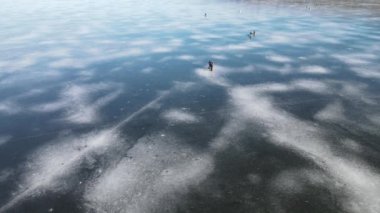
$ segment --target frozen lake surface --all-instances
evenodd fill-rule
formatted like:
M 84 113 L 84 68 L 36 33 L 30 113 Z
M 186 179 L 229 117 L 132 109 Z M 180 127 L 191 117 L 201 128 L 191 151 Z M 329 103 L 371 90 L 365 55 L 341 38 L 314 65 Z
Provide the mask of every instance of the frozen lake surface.
M 160 0 L 102 0 L 96 1 L 60 0 L 2 0 L 0 10 L 0 165 L 0 212 L 117 212 L 138 213 L 161 212 L 226 212 L 289 213 L 317 212 L 380 213 L 380 1 L 296 1 Z M 206 69 L 209 59 L 215 63 L 213 72 Z M 257 31 L 255 36 L 248 35 L 251 30 Z

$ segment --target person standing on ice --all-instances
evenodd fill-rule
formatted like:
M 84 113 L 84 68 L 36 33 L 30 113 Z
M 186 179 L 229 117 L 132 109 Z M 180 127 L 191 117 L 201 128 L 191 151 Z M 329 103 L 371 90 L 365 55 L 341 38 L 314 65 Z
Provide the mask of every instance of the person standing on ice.
M 208 65 L 209 65 L 208 69 L 211 71 L 213 71 L 213 65 L 214 65 L 212 61 L 210 60 L 209 59 Z

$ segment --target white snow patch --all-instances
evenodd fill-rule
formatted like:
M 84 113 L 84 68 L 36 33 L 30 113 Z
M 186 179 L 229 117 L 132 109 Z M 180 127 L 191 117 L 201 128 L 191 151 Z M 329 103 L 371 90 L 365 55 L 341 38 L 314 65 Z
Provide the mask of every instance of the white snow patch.
M 266 56 L 267 59 L 273 62 L 282 63 L 288 63 L 293 61 L 292 59 L 286 56 L 277 54 L 270 54 Z
M 357 74 L 359 76 L 364 78 L 368 78 L 373 79 L 373 78 L 378 79 L 380 79 L 380 72 L 377 67 L 371 67 L 365 66 L 367 67 L 359 66 L 354 66 L 349 70 L 351 70 Z
M 164 137 L 155 136 L 147 136 L 139 140 L 133 148 L 128 151 L 128 157 L 119 162 L 108 170 L 103 173 L 103 175 L 87 188 L 85 195 L 86 199 L 89 203 L 88 207 L 94 211 L 118 212 L 126 209 L 130 212 L 138 213 L 153 212 L 159 209 L 170 210 L 179 198 L 187 192 L 190 186 L 196 186 L 204 180 L 213 170 L 213 163 L 211 158 L 207 155 L 196 152 L 190 148 L 180 143 L 176 138 L 170 136 Z
M 231 84 L 228 79 L 227 80 L 228 75 L 235 73 L 245 73 L 254 72 L 256 68 L 252 65 L 250 65 L 242 67 L 237 67 L 235 68 L 218 65 L 214 64 L 213 72 L 205 68 L 203 69 L 198 67 L 195 71 L 196 74 L 211 83 L 216 84 L 222 86 L 228 86 Z
M 188 91 L 193 88 L 198 84 L 194 82 L 186 82 L 178 81 L 174 81 L 174 85 L 173 87 L 174 89 L 179 91 L 184 92 Z
M 369 54 L 334 54 L 331 56 L 351 66 L 352 65 L 366 65 L 371 63 L 373 59 L 374 60 L 378 58 L 377 57 L 375 54 L 371 54 L 367 53 Z
M 154 69 L 153 67 L 147 67 L 141 70 L 141 72 L 145 74 L 147 74 L 151 73 Z
M 12 169 L 3 169 L 5 170 L 1 170 L 0 173 L 0 183 L 6 182 L 14 173 L 14 170 Z
M 228 59 L 227 56 L 223 55 L 211 55 L 212 60 L 213 59 L 222 60 L 227 60 Z
M 327 94 L 331 93 L 331 91 L 329 85 L 323 82 L 315 80 L 304 79 L 300 79 L 292 82 L 292 86 L 296 89 L 300 89 L 316 93 Z
M 372 114 L 367 116 L 367 117 L 374 125 L 379 126 L 380 126 L 380 113 L 376 113 L 378 114 Z
M 194 56 L 190 55 L 181 55 L 177 57 L 179 60 L 188 61 L 194 61 L 196 58 Z
M 19 185 L 19 189 L 14 193 L 14 197 L 5 205 L 0 208 L 0 212 L 6 211 L 13 206 L 31 196 L 36 196 L 45 190 L 56 191 L 64 191 L 71 184 L 66 178 L 73 175 L 80 167 L 82 162 L 86 161 L 87 158 L 93 158 L 90 156 L 104 154 L 110 146 L 118 144 L 119 138 L 118 134 L 113 130 L 106 129 L 104 130 L 74 137 L 70 136 L 65 137 L 57 141 L 52 142 L 47 145 L 40 148 L 30 155 L 28 160 L 23 167 L 22 180 Z M 96 163 L 91 161 L 89 162 Z
M 236 44 L 232 44 L 221 46 L 213 46 L 208 49 L 211 52 L 223 52 L 228 51 L 226 52 L 233 51 L 238 51 L 249 50 L 249 49 L 262 47 L 263 46 L 257 43 L 249 42 L 242 42 L 244 43 Z
M 380 174 L 363 161 L 353 158 L 348 159 L 335 155 L 326 143 L 323 135 L 323 131 L 309 122 L 299 120 L 285 111 L 275 107 L 270 98 L 263 92 L 256 91 L 254 87 L 237 87 L 231 90 L 232 99 L 237 111 L 241 115 L 241 119 L 251 121 L 263 126 L 268 134 L 270 141 L 278 145 L 292 149 L 308 159 L 312 160 L 332 176 L 345 187 L 347 196 L 342 198 L 343 206 L 347 211 L 356 213 L 363 212 L 375 213 L 380 211 Z
M 9 141 L 11 140 L 12 136 L 10 135 L 0 135 L 0 146 L 4 145 L 5 144 Z
M 277 193 L 279 192 L 289 194 L 295 194 L 302 193 L 306 185 L 314 185 L 325 186 L 329 187 L 331 184 L 327 176 L 320 171 L 307 169 L 292 169 L 286 170 L 281 172 L 273 178 L 271 185 L 273 189 L 272 193 Z
M 88 155 L 95 153 L 103 153 L 112 143 L 116 143 L 118 139 L 118 135 L 113 131 L 108 129 L 97 132 L 93 132 L 77 137 L 70 137 L 64 138 L 57 142 L 55 142 L 39 149 L 30 157 L 30 161 L 26 165 L 26 171 L 24 174 L 24 185 L 29 187 L 53 187 L 59 184 L 59 177 L 68 175 L 78 168 L 81 161 Z
M 156 43 L 152 40 L 148 39 L 141 39 L 137 40 L 129 41 L 128 44 L 132 46 L 146 46 L 155 44 Z
M 63 59 L 60 59 L 53 62 L 48 65 L 52 68 L 58 69 L 61 68 L 76 68 L 81 69 L 79 68 L 84 68 L 88 65 L 84 62 L 83 62 L 80 60 L 72 58 L 67 58 Z
M 6 114 L 12 115 L 17 113 L 21 111 L 22 110 L 21 107 L 20 107 L 15 103 L 11 101 L 2 101 L 4 102 L 0 102 L 0 112 Z
M 292 42 L 289 36 L 285 35 L 281 35 L 280 34 L 276 35 L 273 35 L 269 37 L 267 43 L 274 44 L 288 44 Z
M 68 122 L 74 123 L 85 124 L 92 123 L 96 122 L 100 120 L 99 109 L 106 105 L 113 100 L 118 97 L 121 92 L 120 86 L 113 84 L 100 83 L 96 84 L 71 85 L 64 89 L 61 94 L 59 99 L 53 102 L 42 104 L 32 107 L 32 110 L 38 112 L 52 112 L 61 110 L 65 110 L 65 115 L 64 120 Z M 107 94 L 102 96 L 95 100 L 91 100 L 91 97 L 98 92 L 111 91 Z
M 161 116 L 168 121 L 172 123 L 196 123 L 200 121 L 200 118 L 189 112 L 184 111 L 179 109 L 171 109 L 166 111 L 161 115 Z
M 317 113 L 314 117 L 319 120 L 328 121 L 332 121 L 339 122 L 346 121 L 346 118 L 344 114 L 344 109 L 342 104 L 340 101 L 336 101 L 334 102 L 329 104 L 323 109 Z
M 331 73 L 329 72 L 331 71 L 326 68 L 321 66 L 315 65 L 311 65 L 309 66 L 304 66 L 300 68 L 300 72 L 304 73 L 313 74 L 326 74 Z
M 152 49 L 152 52 L 155 53 L 166 53 L 171 52 L 175 49 L 171 47 L 156 47 Z
M 204 68 L 199 68 L 195 70 L 195 72 L 197 75 L 211 83 L 223 86 L 228 86 L 229 84 L 229 83 L 224 77 L 217 73 L 213 71 L 209 71 L 208 69 Z M 215 65 L 214 66 L 214 70 L 215 70 L 219 67 Z

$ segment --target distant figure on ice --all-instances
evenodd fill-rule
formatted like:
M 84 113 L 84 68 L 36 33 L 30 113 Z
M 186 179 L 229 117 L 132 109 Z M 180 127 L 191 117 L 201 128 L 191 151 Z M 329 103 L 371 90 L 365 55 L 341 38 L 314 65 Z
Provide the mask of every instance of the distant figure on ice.
M 251 41 L 252 37 L 254 37 L 256 32 L 255 33 L 255 29 L 254 31 L 250 31 L 250 34 L 249 32 L 248 36 Z
M 207 17 L 207 13 L 205 13 L 204 16 Z
M 213 62 L 210 60 L 208 63 L 209 67 L 207 68 L 211 71 L 213 71 Z

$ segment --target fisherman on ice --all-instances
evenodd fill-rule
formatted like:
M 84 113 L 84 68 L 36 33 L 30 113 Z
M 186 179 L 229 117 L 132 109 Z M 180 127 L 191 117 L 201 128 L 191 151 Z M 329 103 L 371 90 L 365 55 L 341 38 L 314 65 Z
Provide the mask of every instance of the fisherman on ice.
M 209 65 L 208 69 L 211 71 L 213 71 L 213 67 L 214 63 L 210 60 L 209 59 L 208 65 Z

